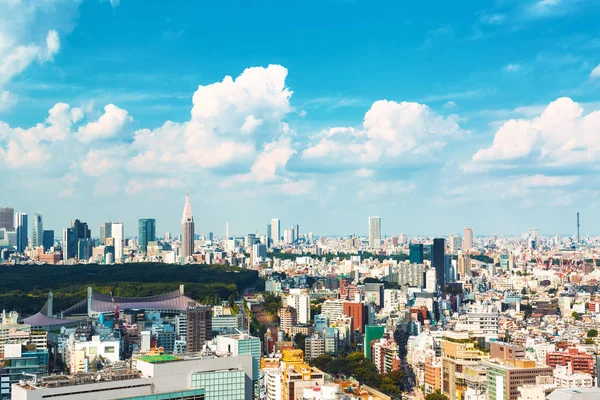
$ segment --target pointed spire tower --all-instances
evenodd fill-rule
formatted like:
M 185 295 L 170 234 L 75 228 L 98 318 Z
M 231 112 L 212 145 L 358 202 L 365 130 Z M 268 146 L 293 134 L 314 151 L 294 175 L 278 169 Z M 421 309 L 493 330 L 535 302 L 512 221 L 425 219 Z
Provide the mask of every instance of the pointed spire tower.
M 194 222 L 191 204 L 190 201 L 189 191 L 186 194 L 186 200 L 183 212 L 182 223 L 182 234 L 181 257 L 183 258 L 184 262 L 188 262 L 192 256 L 194 252 Z

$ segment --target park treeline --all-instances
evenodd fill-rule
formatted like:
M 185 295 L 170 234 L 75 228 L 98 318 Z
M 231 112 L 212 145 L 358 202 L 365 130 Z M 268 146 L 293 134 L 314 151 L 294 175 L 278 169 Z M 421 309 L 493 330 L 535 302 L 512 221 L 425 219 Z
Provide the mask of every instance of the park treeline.
M 218 304 L 238 295 L 246 288 L 256 288 L 261 289 L 264 284 L 256 271 L 221 265 L 179 265 L 155 263 L 130 263 L 126 264 L 103 265 L 93 264 L 67 266 L 57 265 L 18 265 L 7 267 L 0 267 L 0 309 L 15 310 L 24 315 L 37 313 L 47 300 L 48 292 L 52 291 L 54 295 L 54 313 L 59 312 L 86 298 L 88 285 L 97 292 L 108 293 L 112 289 L 114 296 L 129 297 L 143 297 L 161 294 L 179 289 L 179 284 L 184 284 L 186 295 L 204 304 Z

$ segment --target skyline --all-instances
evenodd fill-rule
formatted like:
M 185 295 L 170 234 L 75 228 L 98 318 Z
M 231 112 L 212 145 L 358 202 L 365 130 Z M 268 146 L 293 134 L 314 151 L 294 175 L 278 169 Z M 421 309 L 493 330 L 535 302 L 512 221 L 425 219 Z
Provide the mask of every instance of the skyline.
M 234 235 L 262 231 L 271 218 L 280 218 L 283 230 L 295 224 L 322 235 L 367 234 L 367 217 L 381 215 L 383 236 L 396 234 L 445 236 L 471 226 L 476 235 L 517 235 L 534 227 L 542 234 L 575 235 L 575 212 L 581 212 L 583 236 L 599 235 L 600 217 L 593 206 L 600 193 L 594 165 L 600 158 L 597 135 L 600 130 L 600 57 L 596 18 L 600 5 L 591 1 L 486 1 L 475 4 L 438 4 L 434 10 L 415 1 L 381 2 L 377 8 L 365 1 L 327 1 L 259 7 L 234 1 L 234 5 L 199 3 L 177 6 L 148 1 L 143 9 L 128 1 L 25 2 L 1 2 L 0 35 L 7 39 L 0 51 L 0 183 L 4 189 L 0 202 L 32 217 L 37 210 L 44 214 L 44 224 L 58 232 L 75 217 L 89 222 L 97 235 L 100 222 L 122 220 L 129 236 L 140 218 L 156 218 L 159 232 L 179 232 L 180 195 L 188 189 L 194 203 L 196 230 L 223 235 L 227 221 Z
M 552 233 L 540 231 L 537 227 L 531 227 L 520 232 L 504 233 L 494 232 L 490 233 L 486 231 L 479 232 L 466 225 L 453 231 L 427 233 L 385 230 L 385 218 L 379 215 L 367 217 L 363 224 L 363 230 L 341 233 L 324 233 L 315 231 L 300 223 L 294 222 L 288 225 L 281 224 L 281 218 L 275 217 L 266 220 L 263 227 L 258 226 L 252 230 L 242 231 L 231 230 L 231 225 L 229 221 L 222 224 L 222 233 L 218 229 L 195 229 L 195 234 L 201 236 L 211 233 L 217 237 L 225 238 L 229 233 L 229 237 L 240 238 L 248 234 L 258 233 L 270 237 L 269 233 L 274 221 L 278 221 L 280 228 L 279 237 L 283 237 L 283 232 L 287 229 L 293 229 L 298 226 L 303 227 L 302 235 L 309 232 L 316 236 L 335 237 L 346 237 L 354 235 L 365 238 L 369 241 L 372 219 L 377 219 L 382 239 L 389 238 L 403 234 L 410 237 L 446 238 L 451 235 L 465 239 L 465 232 L 469 231 L 472 238 L 482 238 L 494 236 L 512 238 L 521 236 L 535 230 L 537 235 L 544 237 L 552 237 L 556 236 L 576 238 L 578 233 L 576 224 L 579 220 L 577 213 L 574 217 L 574 233 Z M 24 214 L 28 218 L 32 215 L 32 222 L 28 224 L 28 231 L 29 239 L 33 237 L 33 226 L 37 217 L 42 216 L 44 229 L 49 229 L 55 232 L 56 238 L 65 229 L 71 226 L 72 221 L 78 220 L 87 224 L 91 230 L 93 238 L 101 238 L 101 227 L 106 223 L 121 224 L 124 229 L 124 237 L 133 238 L 138 236 L 140 222 L 152 220 L 157 237 L 163 237 L 166 232 L 172 235 L 180 235 L 185 224 L 186 215 L 191 218 L 192 224 L 197 227 L 198 223 L 192 213 L 192 203 L 191 196 L 185 192 L 184 218 L 179 218 L 175 224 L 170 220 L 166 222 L 175 226 L 173 230 L 163 229 L 159 220 L 151 215 L 139 217 L 131 216 L 129 223 L 121 219 L 109 219 L 96 223 L 89 219 L 82 216 L 72 218 L 63 226 L 57 227 L 49 226 L 45 213 L 38 210 L 32 213 L 19 211 L 14 206 L 7 204 L 0 204 L 0 209 L 7 207 L 14 209 L 14 218 L 15 230 L 18 219 L 18 214 Z M 582 238 L 598 237 L 593 234 L 581 234 Z

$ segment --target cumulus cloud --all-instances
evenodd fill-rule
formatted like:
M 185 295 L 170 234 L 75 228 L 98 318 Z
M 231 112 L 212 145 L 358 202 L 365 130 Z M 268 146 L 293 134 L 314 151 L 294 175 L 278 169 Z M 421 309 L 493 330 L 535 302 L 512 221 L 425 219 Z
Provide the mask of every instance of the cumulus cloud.
M 600 122 L 600 111 L 593 111 L 585 115 L 582 106 L 568 98 L 560 98 L 555 101 L 551 102 L 539 116 L 532 119 L 511 120 L 503 124 L 495 134 L 492 146 L 476 151 L 471 160 L 476 164 L 506 165 L 509 161 L 522 160 L 545 166 L 560 166 L 595 162 L 600 159 L 600 142 L 598 138 Z
M 91 122 L 86 125 L 79 127 L 78 132 L 78 137 L 81 142 L 90 142 L 95 140 L 112 138 L 119 134 L 123 129 L 127 123 L 133 120 L 129 115 L 127 111 L 112 104 L 107 104 L 104 109 L 104 114 L 95 122 Z
M 522 67 L 518 64 L 509 64 L 504 68 L 509 72 L 518 72 L 521 68 Z
M 593 78 L 600 78 L 600 63 L 597 67 L 592 70 L 590 76 Z
M 382 162 L 391 162 L 414 156 L 432 153 L 444 146 L 447 139 L 464 133 L 459 124 L 459 118 L 455 115 L 444 117 L 436 113 L 426 105 L 412 102 L 406 102 L 398 103 L 393 101 L 381 100 L 375 102 L 364 116 L 363 125 L 361 129 L 346 127 L 333 128 L 323 132 L 317 142 L 309 145 L 302 153 L 302 159 L 315 161 L 366 165 L 370 165 Z
M 18 100 L 18 96 L 17 96 L 13 93 L 9 91 L 0 91 L 0 112 L 3 112 L 8 110 L 14 107 L 16 104 Z
M 151 178 L 147 179 L 130 179 L 125 188 L 125 192 L 129 194 L 137 194 L 145 191 L 168 190 L 180 189 L 184 187 L 184 183 L 182 179 L 178 178 Z
M 182 123 L 168 121 L 162 126 L 154 130 L 142 129 L 135 133 L 133 147 L 136 153 L 130 163 L 131 168 L 140 172 L 150 170 L 162 165 L 176 166 L 180 168 L 218 168 L 233 164 L 244 164 L 249 166 L 256 161 L 254 175 L 263 176 L 269 168 L 259 160 L 254 160 L 263 144 L 275 140 L 289 131 L 289 127 L 283 122 L 283 118 L 292 111 L 290 100 L 292 93 L 285 85 L 287 69 L 279 65 L 270 65 L 266 67 L 255 67 L 246 69 L 236 79 L 226 75 L 223 81 L 205 85 L 200 85 L 194 94 L 190 120 Z
M 101 149 L 91 149 L 87 154 L 81 164 L 81 168 L 84 173 L 88 175 L 97 177 L 105 175 L 109 173 L 117 171 L 122 168 L 128 154 L 128 149 L 124 146 L 115 146 Z

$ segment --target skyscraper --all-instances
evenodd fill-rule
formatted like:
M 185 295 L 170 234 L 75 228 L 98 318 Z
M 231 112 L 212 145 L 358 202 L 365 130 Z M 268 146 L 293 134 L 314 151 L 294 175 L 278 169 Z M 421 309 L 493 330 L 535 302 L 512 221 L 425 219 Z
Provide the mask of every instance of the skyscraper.
M 373 216 L 368 218 L 369 224 L 369 246 L 372 248 L 379 248 L 381 244 L 381 218 L 378 216 Z
M 49 249 L 54 246 L 54 230 L 44 230 L 43 233 L 43 240 L 42 244 L 45 250 Z
M 181 255 L 186 261 L 193 255 L 194 249 L 194 228 L 195 230 L 193 215 L 191 206 L 190 201 L 189 192 L 186 195 L 186 200 L 183 212 L 182 223 L 182 236 L 181 251 Z
M 266 233 L 267 243 L 264 243 L 268 246 L 266 247 L 270 247 L 270 243 L 272 240 L 272 231 L 271 224 L 267 224 L 267 231 Z
M 419 243 L 411 243 L 409 246 L 409 253 L 410 263 L 413 264 L 422 264 L 423 262 L 424 257 L 423 250 L 423 244 Z
M 473 233 L 471 228 L 467 226 L 464 230 L 463 242 L 462 249 L 464 251 L 468 251 L 472 249 L 473 247 Z
M 141 253 L 146 254 L 147 250 L 148 242 L 156 241 L 156 219 L 139 219 L 139 228 L 138 243 L 139 249 Z
M 112 237 L 112 223 L 110 222 L 100 223 L 100 244 L 105 246 L 106 242 L 106 238 L 108 238 Z
M 111 236 L 113 239 L 114 253 L 115 259 L 113 260 L 117 263 L 121 263 L 123 258 L 124 236 L 124 227 L 123 223 L 111 223 Z
M 17 253 L 23 253 L 28 245 L 28 217 L 26 213 L 16 213 L 16 223 L 17 249 Z
M 436 277 L 437 285 L 440 290 L 443 290 L 445 286 L 445 254 L 446 246 L 445 239 L 441 238 L 434 238 L 433 242 L 432 265 L 436 272 Z
M 0 207 L 0 229 L 5 229 L 11 231 L 15 229 L 14 218 L 15 217 L 14 208 L 13 208 L 9 206 L 7 207 Z
M 210 306 L 195 306 L 187 308 L 187 325 L 186 329 L 187 351 L 190 352 L 200 352 L 203 346 L 207 341 L 212 339 L 212 311 Z
M 87 239 L 91 238 L 91 232 L 86 222 L 81 222 L 80 220 L 76 219 L 72 221 L 72 225 L 71 227 L 75 229 L 78 241 L 80 239 Z
M 275 243 L 279 242 L 281 238 L 280 221 L 278 218 L 273 218 L 271 221 L 271 238 L 273 242 L 274 243 Z
M 65 228 L 63 231 L 62 249 L 63 255 L 63 260 L 69 260 L 67 259 L 77 258 L 78 246 L 77 232 L 75 228 Z
M 42 215 L 40 212 L 36 212 L 33 219 L 32 224 L 32 248 L 36 248 L 43 245 L 43 224 Z

